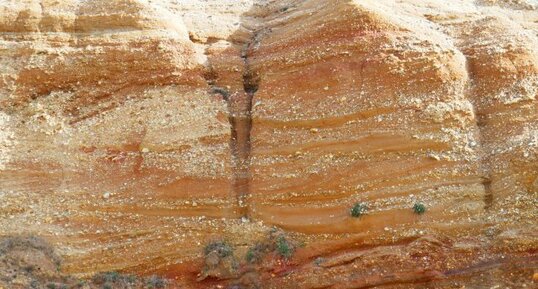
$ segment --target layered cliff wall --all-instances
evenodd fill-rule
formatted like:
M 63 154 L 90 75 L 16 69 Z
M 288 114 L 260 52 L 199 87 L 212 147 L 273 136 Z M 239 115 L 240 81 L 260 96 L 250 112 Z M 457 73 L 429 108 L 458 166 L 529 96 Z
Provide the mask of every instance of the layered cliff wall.
M 132 0 L 96 1 L 26 1 L 0 0 L 0 227 L 1 236 L 38 235 L 50 241 L 65 260 L 62 271 L 81 276 L 111 270 L 166 276 L 187 287 L 237 286 L 271 288 L 338 288 L 434 286 L 530 285 L 537 267 L 538 133 L 538 5 L 531 1 L 380 1 L 324 0 L 158 1 Z M 264 238 L 274 226 L 284 231 L 300 245 L 293 256 L 255 267 L 241 263 L 233 275 L 199 274 L 205 263 L 200 253 L 206 244 L 221 238 L 233 246 L 238 259 L 242 259 L 252 245 Z M 361 204 L 361 216 L 355 219 L 349 212 L 355 204 Z M 418 215 L 412 206 L 422 204 L 427 212 Z

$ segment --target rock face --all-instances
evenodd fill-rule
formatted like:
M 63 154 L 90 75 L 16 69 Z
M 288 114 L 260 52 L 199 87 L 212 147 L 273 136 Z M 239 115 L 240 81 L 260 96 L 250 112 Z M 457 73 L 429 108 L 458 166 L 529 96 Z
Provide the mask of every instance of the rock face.
M 0 235 L 37 235 L 50 241 L 64 260 L 63 272 L 81 275 L 117 270 L 143 275 L 158 274 L 174 279 L 178 287 L 205 288 L 228 286 L 274 288 L 432 288 L 511 286 L 533 286 L 533 273 L 538 271 L 538 113 L 538 4 L 532 0 L 476 1 L 239 0 L 235 1 L 58 0 L 0 0 Z M 276 241 L 269 247 L 280 252 L 257 267 L 230 258 L 249 259 L 249 247 L 265 237 L 274 225 L 304 247 Z M 203 268 L 202 248 L 214 239 L 224 239 L 235 251 L 226 255 L 226 273 L 198 274 Z M 214 252 L 208 252 L 212 269 L 224 266 Z M 362 215 L 354 219 L 349 210 L 360 203 Z M 421 215 L 413 211 L 414 204 L 423 204 L 427 211 Z M 281 252 L 294 247 L 293 257 Z

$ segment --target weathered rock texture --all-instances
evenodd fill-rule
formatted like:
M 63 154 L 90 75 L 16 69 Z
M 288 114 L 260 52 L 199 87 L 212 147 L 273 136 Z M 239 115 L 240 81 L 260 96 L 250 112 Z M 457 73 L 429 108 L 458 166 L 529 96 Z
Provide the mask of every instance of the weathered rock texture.
M 149 0 L 0 0 L 0 235 L 38 235 L 49 240 L 65 260 L 64 272 L 83 275 L 113 270 L 146 274 L 158 273 L 177 280 L 177 286 L 200 288 L 235 285 L 268 288 L 359 288 L 375 286 L 397 288 L 533 286 L 533 272 L 538 270 L 538 100 L 538 3 L 530 0 L 481 1 L 267 0 L 209 1 Z M 294 239 L 305 244 L 290 258 L 255 267 L 242 266 L 229 276 L 198 278 L 203 266 L 201 249 L 213 239 L 226 239 L 241 260 L 250 245 L 263 238 L 273 225 L 285 230 Z M 367 214 L 353 219 L 348 211 L 357 202 L 367 205 Z M 424 215 L 413 214 L 412 206 L 419 201 L 428 208 Z

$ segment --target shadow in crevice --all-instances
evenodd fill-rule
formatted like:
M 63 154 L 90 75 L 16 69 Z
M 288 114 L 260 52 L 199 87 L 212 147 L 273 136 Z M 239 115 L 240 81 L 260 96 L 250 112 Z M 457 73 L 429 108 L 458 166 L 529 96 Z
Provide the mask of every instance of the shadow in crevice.
M 483 200 L 484 204 L 484 208 L 486 212 L 490 210 L 493 204 L 493 193 L 491 188 L 491 184 L 492 182 L 490 178 L 486 177 L 485 176 L 482 180 L 482 184 L 484 188 L 484 196 Z
M 278 13 L 283 13 L 288 9 L 282 9 L 286 6 L 286 1 L 274 1 L 268 4 L 267 1 L 257 1 L 248 11 L 241 15 L 239 28 L 226 39 L 230 47 L 213 55 L 208 55 L 207 71 L 204 75 L 212 93 L 220 95 L 227 103 L 231 130 L 230 149 L 232 157 L 233 167 L 232 186 L 231 190 L 237 203 L 236 217 L 250 219 L 250 211 L 249 200 L 251 193 L 251 174 L 250 161 L 253 100 L 263 78 L 252 63 L 251 58 L 256 52 L 259 43 L 270 30 L 266 27 L 265 18 L 274 16 Z M 234 71 L 230 66 L 234 64 L 242 67 Z

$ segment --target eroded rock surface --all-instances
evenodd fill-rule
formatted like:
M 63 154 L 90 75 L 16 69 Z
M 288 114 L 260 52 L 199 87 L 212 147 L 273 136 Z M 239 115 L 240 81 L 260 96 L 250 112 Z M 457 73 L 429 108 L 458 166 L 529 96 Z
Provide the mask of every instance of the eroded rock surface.
M 120 271 L 142 275 L 159 274 L 176 280 L 175 286 L 198 288 L 363 288 L 375 286 L 390 288 L 533 286 L 533 273 L 538 271 L 538 211 L 538 3 L 530 0 L 472 1 L 243 0 L 239 1 L 118 0 L 0 1 L 0 235 L 38 235 L 50 241 L 65 261 L 61 271 L 83 277 L 102 271 Z M 266 253 L 263 263 L 251 264 L 249 256 L 275 226 L 285 231 L 298 245 L 293 255 Z M 224 266 L 220 259 L 204 259 L 203 248 L 215 240 L 223 240 L 233 248 Z M 358 219 L 350 215 L 354 204 L 365 205 Z M 425 214 L 412 212 L 416 202 L 425 205 Z

